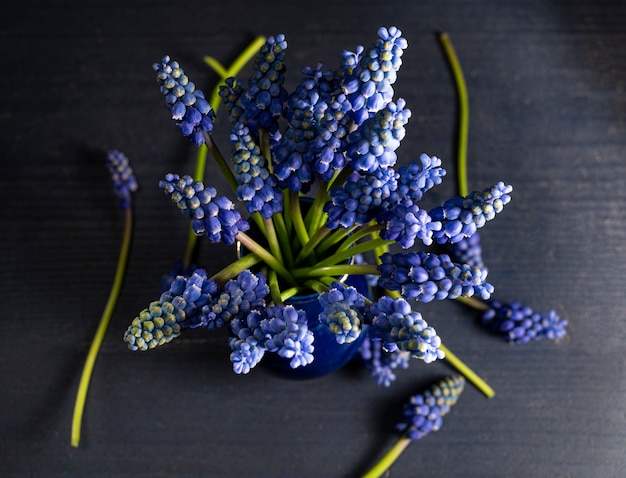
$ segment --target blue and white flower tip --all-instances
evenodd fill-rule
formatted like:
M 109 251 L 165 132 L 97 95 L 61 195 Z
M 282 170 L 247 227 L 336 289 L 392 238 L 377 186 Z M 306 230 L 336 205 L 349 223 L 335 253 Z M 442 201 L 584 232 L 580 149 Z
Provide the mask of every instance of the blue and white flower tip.
M 131 193 L 138 189 L 138 184 L 135 177 L 128 158 L 124 154 L 117 150 L 108 151 L 106 164 L 112 179 L 115 192 L 121 200 L 121 205 L 122 209 L 126 209 L 130 207 L 131 199 Z
M 440 221 L 443 227 L 434 233 L 435 240 L 440 244 L 459 242 L 463 239 L 471 236 L 488 221 L 492 220 L 511 200 L 510 194 L 512 190 L 512 186 L 499 181 L 497 184 L 482 191 L 475 191 L 465 197 L 457 196 L 448 200 L 441 206 L 430 211 L 431 219 Z
M 228 245 L 234 244 L 238 233 L 248 231 L 249 223 L 243 219 L 233 203 L 225 196 L 218 196 L 215 188 L 205 187 L 201 181 L 196 181 L 189 175 L 180 176 L 176 174 L 168 173 L 159 185 L 183 214 L 191 220 L 192 227 L 196 235 L 205 235 L 213 243 L 222 242 Z
M 406 433 L 407 437 L 412 440 L 418 440 L 422 438 L 430 432 L 439 430 L 442 424 L 442 418 L 449 412 L 451 408 L 457 401 L 464 388 L 465 383 L 465 379 L 459 375 L 448 377 L 434 385 L 428 390 L 422 394 L 418 394 L 411 397 L 410 401 L 405 405 L 404 412 L 404 418 L 396 427 L 399 432 Z
M 169 56 L 164 56 L 160 63 L 154 63 L 153 68 L 157 74 L 157 80 L 165 97 L 167 106 L 172 114 L 172 118 L 179 127 L 183 135 L 189 138 L 197 147 L 205 143 L 206 139 L 205 135 L 213 131 L 215 113 L 201 90 L 196 89 L 195 84 L 188 79 L 178 62 L 171 60 Z
M 489 307 L 482 315 L 481 322 L 494 332 L 501 335 L 510 343 L 527 343 L 531 341 L 546 338 L 553 340 L 559 340 L 566 336 L 567 320 L 561 319 L 554 310 L 544 313 L 539 313 L 530 308 L 518 302 L 504 303 L 494 300 L 488 303 Z

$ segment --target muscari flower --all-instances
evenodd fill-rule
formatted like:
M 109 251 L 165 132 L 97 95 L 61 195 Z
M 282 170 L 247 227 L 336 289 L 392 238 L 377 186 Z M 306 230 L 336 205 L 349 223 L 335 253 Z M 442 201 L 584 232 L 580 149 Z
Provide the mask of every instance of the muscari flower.
M 205 135 L 213 130 L 215 114 L 209 103 L 201 90 L 197 90 L 193 82 L 191 83 L 178 63 L 171 60 L 169 56 L 164 56 L 160 63 L 154 63 L 153 68 L 157 74 L 157 80 L 161 87 L 161 91 L 165 96 L 167 106 L 172 114 L 172 118 L 180 128 L 182 134 L 190 139 L 197 147 L 205 143 Z
M 277 181 L 275 176 L 271 173 L 261 152 L 259 147 L 252 138 L 248 128 L 241 123 L 237 123 L 233 129 L 230 138 L 233 154 L 232 158 L 234 165 L 235 174 L 238 183 L 237 194 L 240 200 L 244 202 L 249 213 L 259 212 L 264 218 L 268 219 L 274 214 L 282 211 L 283 203 L 282 191 L 276 187 Z
M 386 351 L 383 347 L 382 339 L 371 338 L 369 333 L 365 338 L 359 350 L 359 355 L 370 375 L 375 378 L 378 385 L 382 386 L 389 387 L 396 378 L 394 370 L 398 368 L 408 368 L 411 357 L 410 352 L 397 349 L 392 352 Z
M 465 264 L 458 264 L 453 262 L 448 255 L 422 252 L 399 254 L 384 253 L 380 258 L 381 262 L 378 268 L 380 273 L 379 286 L 394 291 L 400 291 L 401 295 L 408 299 L 415 299 L 422 302 L 429 302 L 436 298 L 440 300 L 478 295 L 484 300 L 488 300 L 494 289 L 492 285 L 485 281 L 485 271 Z
M 368 312 L 368 318 L 375 331 L 375 338 L 382 340 L 384 349 L 391 352 L 398 350 L 410 352 L 412 357 L 424 360 L 427 363 L 443 358 L 445 354 L 440 348 L 441 340 L 434 329 L 423 319 L 420 313 L 412 310 L 410 304 L 403 298 L 393 298 L 384 296 L 371 305 Z
M 483 227 L 487 221 L 492 220 L 496 214 L 501 212 L 503 208 L 511 199 L 509 194 L 512 190 L 512 186 L 499 182 L 497 184 L 480 192 L 473 192 L 465 197 L 457 196 L 446 201 L 440 206 L 430 211 L 430 216 L 435 220 L 441 221 L 443 226 L 440 231 L 435 232 L 434 236 L 439 245 L 448 242 L 454 243 L 474 234 L 477 228 Z
M 339 344 L 349 343 L 353 342 L 360 336 L 362 328 L 362 315 L 365 310 L 365 298 L 353 287 L 345 285 L 339 282 L 334 282 L 329 288 L 327 292 L 322 293 L 319 297 L 319 302 L 322 309 L 319 316 L 320 323 L 327 325 Z
M 257 55 L 252 74 L 248 81 L 248 86 L 239 97 L 238 103 L 242 111 L 241 121 L 255 133 L 261 127 L 274 134 L 278 129 L 278 119 L 283 113 L 284 104 L 287 99 L 288 94 L 283 86 L 286 67 L 284 63 L 285 52 L 287 45 L 284 34 L 280 34 L 275 37 L 269 36 Z
M 361 175 L 354 172 L 341 187 L 332 188 L 330 192 L 330 199 L 323 208 L 328 214 L 326 226 L 331 229 L 341 227 L 346 229 L 356 225 L 366 224 L 389 209 L 397 200 L 397 195 L 393 195 L 397 187 L 396 172 L 391 168 L 380 168 L 372 172 Z
M 131 193 L 138 189 L 138 185 L 131 166 L 128 159 L 124 154 L 117 150 L 108 151 L 106 164 L 112 178 L 114 190 L 117 195 L 120 199 L 120 204 L 123 210 L 130 207 L 131 197 Z
M 554 310 L 544 313 L 539 313 L 528 307 L 518 302 L 504 303 L 494 300 L 488 302 L 489 309 L 484 312 L 481 319 L 482 323 L 494 332 L 501 335 L 510 343 L 527 343 L 532 340 L 538 340 L 544 338 L 555 340 L 562 339 L 566 334 L 567 321 L 560 318 Z
M 383 28 L 378 29 L 378 39 L 374 45 L 361 54 L 352 55 L 344 55 L 341 85 L 351 105 L 350 117 L 358 126 L 392 100 L 394 92 L 391 85 L 396 82 L 397 74 L 402 62 L 401 57 L 408 44 L 406 40 L 401 36 L 402 32 L 395 27 Z M 353 65 L 355 59 L 359 60 L 357 65 Z
M 201 315 L 208 329 L 212 330 L 230 324 L 231 330 L 236 326 L 231 324 L 236 320 L 243 320 L 253 309 L 261 309 L 265 307 L 265 298 L 269 292 L 266 277 L 261 273 L 254 274 L 248 270 L 244 270 L 235 278 L 228 281 L 218 295 L 209 303 L 203 306 Z
M 218 196 L 215 188 L 211 187 L 206 188 L 202 182 L 194 181 L 192 177 L 186 175 L 182 177 L 176 174 L 168 173 L 159 185 L 170 197 L 182 213 L 190 219 L 193 230 L 198 235 L 206 235 L 211 242 L 223 242 L 229 245 L 234 244 L 236 235 L 249 229 L 249 224 L 241 216 L 230 199 L 224 196 Z
M 346 154 L 349 159 L 349 163 L 355 171 L 367 171 L 371 172 L 382 167 L 393 167 L 398 159 L 395 152 L 405 134 L 404 126 L 412 114 L 403 99 L 399 99 L 396 103 L 390 101 L 373 116 L 365 121 L 353 132 L 348 137 L 348 146 Z
M 442 424 L 442 418 L 449 412 L 451 408 L 457 401 L 464 388 L 465 380 L 461 375 L 450 376 L 434 385 L 430 389 L 423 393 L 412 396 L 409 402 L 404 406 L 404 418 L 396 427 L 399 432 L 405 433 L 408 438 L 412 440 L 418 440 L 422 438 L 430 432 L 439 430 Z
M 445 169 L 441 168 L 442 160 L 435 156 L 429 156 L 424 153 L 420 155 L 420 164 L 413 162 L 407 166 L 403 166 L 398 169 L 398 193 L 401 197 L 409 199 L 415 203 L 420 200 L 425 192 L 442 182 L 442 178 L 446 173 Z
M 313 363 L 314 339 L 313 332 L 308 329 L 306 313 L 289 305 L 267 307 L 267 317 L 258 324 L 265 338 L 265 346 L 268 351 L 277 353 L 281 357 L 290 360 L 290 367 L 295 368 Z
M 169 342 L 180 335 L 182 330 L 203 325 L 200 315 L 200 309 L 217 294 L 218 288 L 214 281 L 207 278 L 206 272 L 202 269 L 197 269 L 190 277 L 178 276 L 172 283 L 169 289 L 163 293 L 158 301 L 154 301 L 135 318 L 124 334 L 124 339 L 131 350 L 140 350 L 144 351 Z
M 410 199 L 408 199 L 390 208 L 389 215 L 385 229 L 381 231 L 380 235 L 383 239 L 395 241 L 400 244 L 402 248 L 407 249 L 413 246 L 416 238 L 420 239 L 426 246 L 432 244 L 433 232 L 441 230 L 441 223 L 432 219 L 425 210 L 419 208 L 417 204 L 413 203 Z
M 293 191 L 307 192 L 314 178 L 313 173 L 318 172 L 324 180 L 329 180 L 337 169 L 342 168 L 346 161 L 341 148 L 342 144 L 341 139 L 347 135 L 348 128 L 342 121 L 349 106 L 345 101 L 345 95 L 339 90 L 338 85 L 331 72 L 322 70 L 321 62 L 316 69 L 307 67 L 302 70 L 304 77 L 288 99 L 284 115 L 288 122 L 285 132 L 280 141 L 274 148 L 276 162 L 275 169 L 283 187 L 288 187 Z
M 281 358 L 290 359 L 290 368 L 295 368 L 308 365 L 313 361 L 314 341 L 313 333 L 308 329 L 306 313 L 290 305 L 281 305 L 252 310 L 244 317 L 239 317 L 229 322 L 230 330 L 237 338 L 231 338 L 229 342 L 231 346 L 231 359 L 235 373 L 246 373 L 260 361 L 266 351 L 278 354 Z

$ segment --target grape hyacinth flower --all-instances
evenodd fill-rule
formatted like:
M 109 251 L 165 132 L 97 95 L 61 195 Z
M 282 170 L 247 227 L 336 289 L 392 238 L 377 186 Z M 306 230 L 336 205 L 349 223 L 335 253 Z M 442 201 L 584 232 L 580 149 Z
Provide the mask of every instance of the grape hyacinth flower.
M 126 209 L 130 207 L 131 199 L 131 193 L 137 191 L 138 184 L 134 175 L 133 170 L 126 155 L 117 150 L 108 151 L 107 158 L 107 167 L 112 177 L 114 191 L 120 199 L 120 204 L 122 209 Z
M 428 325 L 419 312 L 413 311 L 409 303 L 402 298 L 393 298 L 383 295 L 379 300 L 371 305 L 368 314 L 369 321 L 382 341 L 384 349 L 391 352 L 398 350 L 409 351 L 412 357 L 421 359 L 428 363 L 444 358 L 445 354 L 440 348 L 441 340 L 433 328 Z
M 234 172 L 238 182 L 237 194 L 240 200 L 244 202 L 249 213 L 260 212 L 261 216 L 268 220 L 274 214 L 282 211 L 282 191 L 276 187 L 277 181 L 274 175 L 269 171 L 265 159 L 262 155 L 260 149 L 251 136 L 248 128 L 241 123 L 237 123 L 232 131 L 230 139 L 233 154 Z
M 465 381 L 462 376 L 456 375 L 447 378 L 434 385 L 424 393 L 412 396 L 409 402 L 405 405 L 404 412 L 404 418 L 397 426 L 397 430 L 402 433 L 405 433 L 410 440 L 419 440 L 429 433 L 440 429 L 443 417 L 449 412 L 451 408 L 457 401 L 464 388 Z
M 371 172 L 379 168 L 393 167 L 398 159 L 395 152 L 405 135 L 405 125 L 412 114 L 403 99 L 399 99 L 397 103 L 389 102 L 372 117 L 368 119 L 357 129 L 349 135 L 347 139 L 349 144 L 346 154 L 351 159 L 349 163 L 354 170 Z
M 372 338 L 369 333 L 365 338 L 359 350 L 360 357 L 364 364 L 370 375 L 375 378 L 378 385 L 381 386 L 389 387 L 396 378 L 394 370 L 398 368 L 407 369 L 411 358 L 410 352 L 397 349 L 392 352 L 385 351 L 381 339 Z
M 164 56 L 160 63 L 154 63 L 153 68 L 157 74 L 157 80 L 165 97 L 167 106 L 172 114 L 172 118 L 179 127 L 183 135 L 189 138 L 194 145 L 199 146 L 205 143 L 205 135 L 211 132 L 214 127 L 213 121 L 215 117 L 215 113 L 201 90 L 197 90 L 194 83 L 189 80 L 184 71 L 176 61 L 171 60 L 169 56 Z
M 241 216 L 230 199 L 224 196 L 218 196 L 215 188 L 205 188 L 202 182 L 194 181 L 192 177 L 187 175 L 181 177 L 176 174 L 168 173 L 159 185 L 170 197 L 184 215 L 191 219 L 192 227 L 196 235 L 206 235 L 210 241 L 215 243 L 220 242 L 230 245 L 234 244 L 236 235 L 241 231 L 249 230 L 249 224 Z
M 452 262 L 449 255 L 419 252 L 417 253 L 385 253 L 380 257 L 381 263 L 378 268 L 380 274 L 379 285 L 391 291 L 400 291 L 401 295 L 408 299 L 415 299 L 422 302 L 429 302 L 435 299 L 453 299 L 478 295 L 484 300 L 489 299 L 494 289 L 492 285 L 485 281 L 485 273 L 481 269 L 473 268 L 466 264 L 459 264 Z
M 436 185 L 442 183 L 442 178 L 446 173 L 445 169 L 441 167 L 442 160 L 435 156 L 429 156 L 424 153 L 420 155 L 420 164 L 413 162 L 407 166 L 403 166 L 398 169 L 398 196 L 409 199 L 414 203 L 422 199 L 424 193 Z
M 224 286 L 222 291 L 209 303 L 203 306 L 201 313 L 202 321 L 210 331 L 228 324 L 232 325 L 233 321 L 244 319 L 251 311 L 265 308 L 265 297 L 269 294 L 266 278 L 262 273 L 255 274 L 246 269 L 234 279 L 229 280 Z
M 380 234 L 383 239 L 395 241 L 404 249 L 412 248 L 416 238 L 421 240 L 423 244 L 428 245 L 432 244 L 433 240 L 433 233 L 440 230 L 442 226 L 439 221 L 433 221 L 427 212 L 409 200 L 406 200 L 401 203 L 394 206 L 388 214 L 389 218 L 385 228 Z
M 197 269 L 190 277 L 178 276 L 172 283 L 169 289 L 163 293 L 158 301 L 154 301 L 135 318 L 124 334 L 124 339 L 131 350 L 147 350 L 169 342 L 180 335 L 183 329 L 199 327 L 204 325 L 201 315 L 202 308 L 214 298 L 218 292 L 218 286 L 214 281 L 207 278 L 205 269 Z
M 350 343 L 354 341 L 360 336 L 362 328 L 362 315 L 365 311 L 365 298 L 353 287 L 345 285 L 339 282 L 335 282 L 330 286 L 328 291 L 320 295 L 319 302 L 322 309 L 319 319 L 321 323 L 327 325 L 339 344 Z
M 562 339 L 566 334 L 567 321 L 560 318 L 554 310 L 544 313 L 539 313 L 530 308 L 518 302 L 504 303 L 494 300 L 487 303 L 489 307 L 482 315 L 481 322 L 491 330 L 505 338 L 510 343 L 524 343 L 545 338 L 556 340 Z
M 402 434 L 394 445 L 368 472 L 363 475 L 364 478 L 377 478 L 382 476 L 392 465 L 407 447 L 411 443 L 422 438 L 431 432 L 441 429 L 443 417 L 448 414 L 451 408 L 457 401 L 464 388 L 465 380 L 461 375 L 453 375 L 445 378 L 432 386 L 429 390 L 411 397 L 404 407 L 404 416 L 402 421 L 396 425 L 396 430 Z
M 314 336 L 308 327 L 306 313 L 290 305 L 282 305 L 280 306 L 272 306 L 267 308 L 267 319 L 260 322 L 260 327 L 266 338 L 265 346 L 269 351 L 277 353 L 281 357 L 290 360 L 290 367 L 295 368 L 308 365 L 313 362 L 314 343 Z
M 388 28 L 383 27 L 378 30 L 378 38 L 375 44 L 360 54 L 357 49 L 357 55 L 344 55 L 343 69 L 341 86 L 351 104 L 351 110 L 348 116 L 359 126 L 367 119 L 383 108 L 392 100 L 394 92 L 392 86 L 397 78 L 397 72 L 402 64 L 401 57 L 408 44 L 401 31 L 393 26 Z M 354 65 L 354 60 L 358 60 L 358 64 Z
M 394 193 L 397 187 L 396 172 L 391 168 L 381 168 L 362 176 L 356 173 L 351 175 L 342 187 L 330 189 L 330 201 L 326 203 L 324 209 L 328 214 L 326 226 L 330 229 L 342 228 L 347 229 L 355 225 L 364 225 L 387 211 L 397 201 L 397 197 Z
M 278 118 L 282 115 L 285 101 L 288 95 L 283 85 L 286 68 L 284 60 L 287 43 L 283 34 L 275 36 L 268 37 L 258 54 L 254 65 L 253 74 L 249 79 L 247 88 L 242 91 L 236 104 L 240 109 L 241 114 L 239 118 L 255 135 L 261 127 L 273 134 L 278 130 Z
M 483 227 L 487 221 L 492 220 L 496 214 L 501 212 L 503 208 L 511 199 L 509 194 L 512 190 L 512 186 L 500 182 L 495 185 L 480 192 L 474 192 L 465 197 L 457 196 L 444 202 L 444 204 L 432 210 L 430 214 L 433 219 L 441 221 L 443 226 L 440 231 L 435 232 L 434 236 L 438 243 L 443 244 L 447 242 L 455 243 L 474 234 L 477 228 Z

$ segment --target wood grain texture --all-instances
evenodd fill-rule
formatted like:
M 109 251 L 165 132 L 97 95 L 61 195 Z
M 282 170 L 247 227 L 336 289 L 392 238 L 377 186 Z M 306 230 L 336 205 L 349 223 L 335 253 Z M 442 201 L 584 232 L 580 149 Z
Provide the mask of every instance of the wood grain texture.
M 254 35 L 287 34 L 288 87 L 296 85 L 299 68 L 322 61 L 331 68 L 342 50 L 369 43 L 380 25 L 398 25 L 410 42 L 395 90 L 414 112 L 398 156 L 407 163 L 423 151 L 444 158 L 449 177 L 428 196 L 434 204 L 454 193 L 455 96 L 452 80 L 433 32 L 448 31 L 465 70 L 470 100 L 469 189 L 481 189 L 501 179 L 515 186 L 512 205 L 482 233 L 485 257 L 498 299 L 523 301 L 539 310 L 554 308 L 571 323 L 567 342 L 508 346 L 475 324 L 473 313 L 457 303 L 430 304 L 422 310 L 450 348 L 496 388 L 492 401 L 468 387 L 438 432 L 410 446 L 392 469 L 392 476 L 499 477 L 622 477 L 626 475 L 626 374 L 624 370 L 626 262 L 626 3 L 618 1 L 365 1 L 271 2 L 186 1 L 86 1 L 78 2 L 8 2 L 0 31 L 0 148 L 2 152 L 0 274 L 4 294 L 0 362 L 0 476 L 246 476 L 349 477 L 365 471 L 393 440 L 393 426 L 405 397 L 450 371 L 444 363 L 411 365 L 389 389 L 378 388 L 359 366 L 307 383 L 279 379 L 261 367 L 243 378 L 232 373 L 224 334 L 190 333 L 163 349 L 144 354 L 129 352 L 120 338 L 130 320 L 158 294 L 160 277 L 184 251 L 186 222 L 171 211 L 156 183 L 167 172 L 191 172 L 194 152 L 169 121 L 150 66 L 165 53 L 177 58 L 197 84 L 206 89 L 215 79 L 201 61 L 207 53 L 227 64 Z M 123 222 L 103 164 L 104 150 L 120 148 L 130 157 L 142 188 L 135 197 L 135 234 L 126 282 L 96 367 L 87 402 L 80 449 L 69 447 L 72 406 L 81 368 L 113 279 Z M 214 271 L 231 259 L 229 248 L 203 247 L 202 260 Z M 225 122 L 219 121 L 217 140 L 226 141 Z

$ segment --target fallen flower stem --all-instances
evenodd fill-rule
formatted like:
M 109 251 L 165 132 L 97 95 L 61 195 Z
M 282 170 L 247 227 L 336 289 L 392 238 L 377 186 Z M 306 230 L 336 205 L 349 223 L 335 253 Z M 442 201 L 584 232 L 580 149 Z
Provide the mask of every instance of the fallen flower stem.
M 469 123 L 469 108 L 467 91 L 463 73 L 455 51 L 448 34 L 444 32 L 439 35 L 440 41 L 444 49 L 448 61 L 454 77 L 457 90 L 459 106 L 458 141 L 457 160 L 457 166 L 458 188 L 459 195 L 464 197 L 468 195 L 467 176 L 467 150 Z
M 473 385 L 488 398 L 491 398 L 495 396 L 495 391 L 481 378 L 470 368 L 446 347 L 442 343 L 439 348 L 445 353 L 445 360 L 460 373 Z
M 71 431 L 71 446 L 78 447 L 80 442 L 82 418 L 84 410 L 86 398 L 91 378 L 95 363 L 119 296 L 121 289 L 124 277 L 129 254 L 132 237 L 132 207 L 128 206 L 125 211 L 125 217 L 123 237 L 115 275 L 112 287 L 104 310 L 94 337 L 87 355 L 80 380 L 75 402 Z
M 396 442 L 393 446 L 368 472 L 364 474 L 362 478 L 377 478 L 383 475 L 391 466 L 412 441 L 406 434 L 403 434 Z

